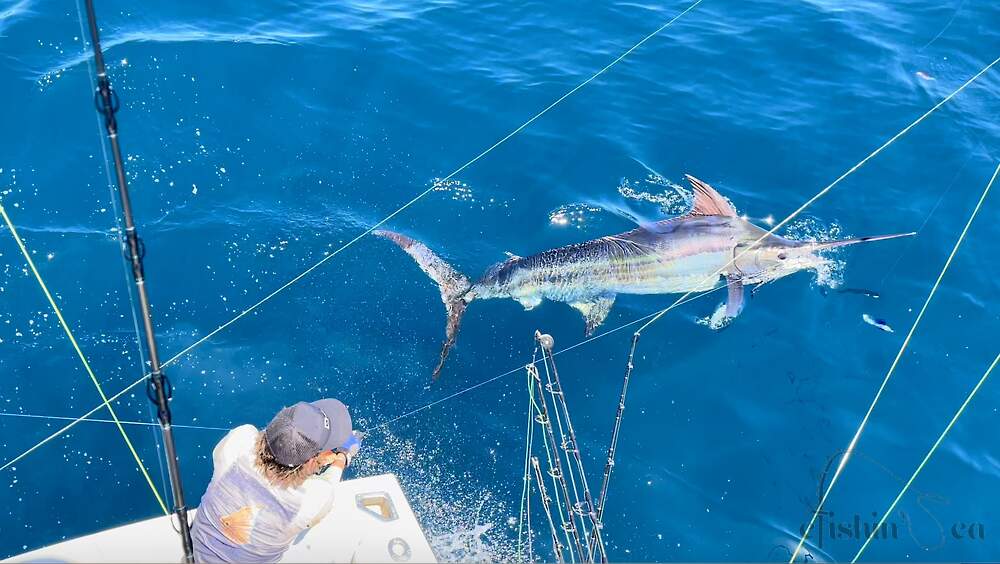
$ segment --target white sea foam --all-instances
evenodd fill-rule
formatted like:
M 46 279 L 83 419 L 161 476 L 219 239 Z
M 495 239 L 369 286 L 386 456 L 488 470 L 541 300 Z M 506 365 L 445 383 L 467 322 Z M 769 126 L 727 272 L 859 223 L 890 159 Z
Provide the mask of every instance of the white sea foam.
M 637 180 L 623 179 L 618 187 L 618 192 L 624 197 L 631 200 L 656 204 L 663 215 L 679 215 L 687 212 L 690 207 L 690 201 L 685 188 L 655 173 L 649 173 L 645 179 Z
M 414 440 L 404 439 L 385 429 L 379 429 L 366 439 L 363 449 L 353 468 L 357 475 L 364 476 L 392 472 L 397 476 L 439 560 L 465 562 L 489 562 L 512 561 L 515 557 L 515 541 L 508 532 L 510 512 L 504 499 L 509 492 L 496 493 L 488 489 L 466 468 L 459 467 L 449 461 L 439 442 L 419 445 Z
M 784 237 L 789 239 L 796 240 L 830 241 L 840 239 L 845 237 L 843 227 L 836 223 L 824 223 L 814 218 L 808 217 L 797 219 L 787 225 L 784 230 Z
M 627 204 L 597 200 L 571 203 L 559 206 L 548 213 L 550 224 L 560 227 L 574 227 L 581 229 L 596 220 L 602 212 L 607 212 L 629 220 L 637 225 L 643 225 L 657 221 L 663 217 L 683 214 L 689 209 L 689 203 L 684 189 L 654 173 L 650 173 L 646 178 L 639 180 L 622 179 L 617 189 L 619 194 L 625 199 L 646 204 L 654 204 L 656 208 L 655 212 L 633 208 Z
M 843 227 L 835 222 L 825 223 L 813 218 L 807 217 L 797 219 L 789 224 L 785 229 L 784 237 L 792 240 L 829 241 L 846 238 Z M 843 284 L 846 262 L 838 257 L 840 248 L 821 252 L 826 260 L 815 269 L 815 277 L 812 283 L 816 286 L 831 288 L 837 288 Z

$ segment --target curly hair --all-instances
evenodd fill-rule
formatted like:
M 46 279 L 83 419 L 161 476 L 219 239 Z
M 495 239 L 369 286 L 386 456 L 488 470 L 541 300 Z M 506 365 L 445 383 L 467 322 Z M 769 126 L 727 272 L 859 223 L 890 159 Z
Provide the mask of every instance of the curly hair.
M 272 485 L 285 489 L 295 488 L 301 485 L 310 477 L 317 473 L 321 467 L 319 460 L 315 457 L 298 466 L 289 467 L 278 462 L 267 443 L 265 434 L 262 430 L 258 435 L 256 443 L 254 465 Z

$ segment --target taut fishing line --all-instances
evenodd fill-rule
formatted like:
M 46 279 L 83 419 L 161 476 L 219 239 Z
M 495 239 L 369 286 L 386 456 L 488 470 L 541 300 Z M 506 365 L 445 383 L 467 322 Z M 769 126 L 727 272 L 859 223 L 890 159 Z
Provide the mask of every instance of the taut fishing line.
M 793 563 L 808 537 L 829 496 L 853 453 L 866 427 L 875 408 L 909 344 L 951 264 L 984 202 L 1000 171 L 1000 165 L 998 165 L 966 222 L 942 268 L 910 328 L 857 429 L 847 447 L 843 456 L 800 539 L 788 563 Z
M 561 96 L 489 147 L 443 178 L 352 239 L 335 250 L 326 254 L 323 258 L 278 288 L 187 347 L 163 363 L 161 367 L 166 368 L 240 319 L 244 317 L 336 256 L 398 215 L 430 193 L 441 183 L 451 179 L 522 131 L 566 99 L 602 75 L 620 62 L 637 49 L 669 27 L 675 22 L 701 4 L 705 0 L 695 0 L 689 6 L 626 50 L 615 59 Z M 2 466 L 0 470 L 4 469 L 71 428 L 79 421 L 71 422 Z M 150 374 L 146 374 L 113 397 L 117 398 L 146 379 Z M 79 419 L 85 418 L 97 411 L 100 407 L 89 412 Z
M 95 112 L 95 121 L 110 200 L 115 220 L 116 234 L 120 252 L 125 253 L 126 243 L 124 237 L 125 230 L 122 220 L 117 196 L 115 192 L 113 179 L 102 127 L 100 114 Z M 137 309 L 128 267 L 120 260 L 123 276 L 129 303 L 135 337 L 138 365 L 140 373 L 146 373 L 146 358 L 142 343 L 142 334 L 140 329 Z M 94 80 L 95 73 L 91 57 L 86 56 L 90 50 L 88 46 L 88 33 L 86 32 L 80 0 L 75 0 L 84 58 L 88 69 L 87 77 L 91 88 L 90 92 L 97 92 L 97 86 Z M 151 429 L 157 452 L 156 458 L 158 463 L 162 491 L 167 491 L 165 463 L 165 454 L 160 435 L 156 429 Z M 146 408 L 150 421 L 156 421 L 156 414 L 152 405 L 147 403 Z

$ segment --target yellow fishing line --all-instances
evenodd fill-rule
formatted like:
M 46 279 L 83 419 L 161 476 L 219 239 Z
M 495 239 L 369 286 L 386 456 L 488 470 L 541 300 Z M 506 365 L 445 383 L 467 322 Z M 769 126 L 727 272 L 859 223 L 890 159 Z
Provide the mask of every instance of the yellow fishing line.
M 958 419 L 963 413 L 971 401 L 985 382 L 1000 359 L 1000 354 L 998 354 L 976 385 L 971 391 L 940 435 L 884 514 L 878 524 L 873 528 L 871 533 L 850 562 L 856 563 L 888 518 L 893 512 L 898 503 L 907 492 L 910 487 L 952 428 Z
M 139 468 L 164 514 L 170 514 L 161 496 L 153 482 L 124 428 L 117 416 L 81 348 L 75 338 L 67 322 L 35 265 L 25 245 L 2 204 L 0 204 L 0 213 L 49 303 L 82 364 L 96 388 Z

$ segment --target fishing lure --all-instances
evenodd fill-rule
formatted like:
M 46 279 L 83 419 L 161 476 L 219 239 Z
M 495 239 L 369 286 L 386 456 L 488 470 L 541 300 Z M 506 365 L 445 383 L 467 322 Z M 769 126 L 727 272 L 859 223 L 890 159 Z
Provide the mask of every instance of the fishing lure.
M 866 313 L 861 315 L 864 322 L 886 332 L 893 333 L 894 331 L 888 324 L 885 320 L 878 318 L 874 318 L 868 314 Z

